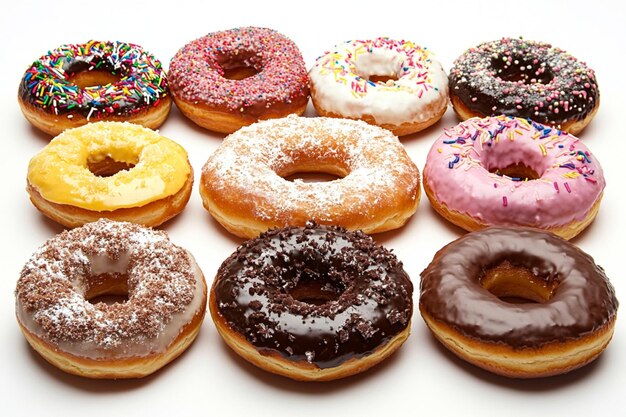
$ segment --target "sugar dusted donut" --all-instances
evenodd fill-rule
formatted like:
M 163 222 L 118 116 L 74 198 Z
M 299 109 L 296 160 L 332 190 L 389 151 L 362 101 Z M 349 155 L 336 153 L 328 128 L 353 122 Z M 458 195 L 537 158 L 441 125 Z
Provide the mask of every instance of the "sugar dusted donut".
M 283 117 L 290 114 L 302 114 L 306 109 L 309 93 L 308 77 L 302 56 L 296 45 L 288 38 L 271 29 L 254 27 L 243 27 L 212 33 L 193 41 L 181 48 L 171 61 L 169 72 L 170 84 L 174 100 L 183 114 L 202 127 L 219 132 L 231 133 L 258 120 Z
M 30 345 L 49 362 L 65 372 L 91 378 L 132 378 L 146 376 L 156 371 L 177 357 L 192 343 L 199 331 L 205 312 L 207 289 L 202 272 L 189 252 L 171 243 L 164 232 L 156 231 L 133 224 L 101 220 L 58 235 L 47 242 L 33 254 L 22 270 L 16 289 L 16 316 L 21 329 Z M 127 295 L 127 301 L 109 304 L 90 300 L 101 295 Z
M 398 139 L 389 131 L 360 121 L 326 118 L 290 117 L 259 122 L 226 137 L 215 153 L 209 158 L 202 171 L 200 190 L 204 206 L 219 223 L 232 233 L 242 237 L 255 237 L 270 228 L 288 226 L 303 226 L 310 218 L 319 223 L 341 225 L 351 230 L 360 229 L 367 233 L 376 233 L 401 227 L 416 210 L 420 198 L 419 173 Z M 285 177 L 301 172 L 320 172 L 338 175 L 340 179 L 324 182 L 288 181 Z
M 449 76 L 451 100 L 455 110 L 462 119 L 502 114 L 516 117 L 527 118 L 576 135 L 595 117 L 599 104 L 599 92 L 594 71 L 568 53 L 547 43 L 510 38 L 504 38 L 498 41 L 486 42 L 468 50 L 455 61 Z
M 468 234 L 449 244 L 438 252 L 431 263 L 421 274 L 419 311 L 436 338 L 462 359 L 495 373 L 511 377 L 524 378 L 540 377 L 561 374 L 580 367 L 596 359 L 608 345 L 613 334 L 618 306 L 614 290 L 603 271 L 590 256 L 568 242 L 552 234 L 528 228 L 491 228 Z
M 309 73 L 313 104 L 320 115 L 324 116 L 360 119 L 390 130 L 398 136 L 406 135 L 422 130 L 438 121 L 447 109 L 448 101 L 447 77 L 440 63 L 435 60 L 431 52 L 409 41 L 398 41 L 387 38 L 378 38 L 373 40 L 355 40 L 338 45 L 318 58 Z
M 74 227 L 103 218 L 121 221 L 130 221 L 148 226 L 158 226 L 183 210 L 189 199 L 193 182 L 193 172 L 185 151 L 181 146 L 149 129 L 131 123 L 109 122 L 98 122 L 63 132 L 31 159 L 28 169 L 27 188 L 32 203 L 46 216 L 67 227 Z
M 490 225 L 511 226 L 529 226 L 548 230 L 567 239 L 574 237 L 590 224 L 597 214 L 605 185 L 602 169 L 595 157 L 579 139 L 562 131 L 522 119 L 500 116 L 482 119 L 474 118 L 445 131 L 434 143 L 427 157 L 424 173 L 424 189 L 435 210 L 448 220 L 467 230 L 476 230 Z
M 399 348 L 409 335 L 412 312 L 412 284 L 402 265 L 391 252 L 378 245 L 368 236 L 359 231 L 349 232 L 337 227 L 309 224 L 304 227 L 291 227 L 273 230 L 245 243 L 222 264 L 212 286 L 209 303 L 212 317 L 225 342 L 242 357 L 262 369 L 297 380 L 318 381 L 338 379 L 362 372 L 383 360 Z
M 38 59 L 26 70 L 19 87 L 18 101 L 26 119 L 40 130 L 54 136 L 69 128 L 81 126 L 89 122 L 100 121 L 126 121 L 139 124 L 152 129 L 158 128 L 168 116 L 171 106 L 166 74 L 158 60 L 139 46 L 131 43 L 92 41 L 82 44 L 63 45 Z

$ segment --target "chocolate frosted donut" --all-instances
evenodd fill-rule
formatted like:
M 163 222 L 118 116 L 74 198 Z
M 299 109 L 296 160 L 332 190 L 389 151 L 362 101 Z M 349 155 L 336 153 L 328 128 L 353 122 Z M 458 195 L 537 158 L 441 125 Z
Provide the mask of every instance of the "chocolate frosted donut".
M 508 38 L 495 41 L 486 42 L 468 50 L 456 60 L 449 74 L 450 96 L 456 112 L 465 120 L 474 117 L 483 117 L 502 114 L 515 117 L 526 118 L 576 134 L 582 130 L 593 118 L 599 106 L 599 93 L 594 71 L 571 55 L 547 43 Z
M 498 228 L 494 227 L 466 235 L 448 245 L 438 252 L 429 266 L 421 274 L 420 310 L 425 321 L 434 334 L 446 347 L 465 360 L 498 374 L 522 378 L 548 376 L 567 372 L 591 362 L 603 351 L 612 337 L 618 304 L 613 288 L 601 268 L 596 266 L 592 258 L 573 245 L 555 235 L 528 228 Z
M 221 265 L 212 288 L 209 302 L 213 320 L 227 344 L 248 361 L 268 371 L 300 380 L 328 380 L 340 378 L 364 371 L 393 353 L 408 337 L 412 312 L 412 283 L 395 256 L 362 232 L 349 232 L 342 228 L 309 224 L 304 227 L 291 227 L 269 231 L 257 238 L 246 242 Z

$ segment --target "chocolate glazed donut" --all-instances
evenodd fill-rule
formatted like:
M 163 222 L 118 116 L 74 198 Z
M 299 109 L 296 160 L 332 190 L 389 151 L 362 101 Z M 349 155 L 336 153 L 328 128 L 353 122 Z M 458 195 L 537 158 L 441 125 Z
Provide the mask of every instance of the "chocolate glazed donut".
M 470 233 L 451 243 L 438 252 L 429 266 L 422 272 L 420 306 L 422 316 L 433 333 L 446 347 L 465 360 L 498 374 L 523 378 L 554 375 L 567 372 L 591 362 L 603 351 L 612 337 L 618 304 L 613 288 L 601 268 L 596 266 L 592 258 L 573 245 L 555 235 L 528 228 L 492 228 Z
M 408 336 L 412 311 L 412 283 L 395 256 L 362 232 L 349 232 L 342 228 L 309 224 L 304 227 L 291 227 L 273 230 L 245 243 L 221 265 L 213 285 L 210 298 L 211 315 L 226 343 L 245 359 L 268 371 L 300 380 L 327 380 L 341 378 L 366 370 L 394 352 Z

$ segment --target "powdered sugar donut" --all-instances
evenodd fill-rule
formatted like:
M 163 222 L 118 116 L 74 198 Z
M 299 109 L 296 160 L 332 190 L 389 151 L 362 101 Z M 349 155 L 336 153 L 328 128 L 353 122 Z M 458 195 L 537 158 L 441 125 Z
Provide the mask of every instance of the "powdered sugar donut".
M 141 377 L 154 372 L 177 357 L 192 343 L 199 331 L 205 313 L 207 290 L 202 272 L 189 252 L 171 243 L 165 233 L 129 223 L 108 221 L 104 219 L 57 235 L 37 250 L 23 268 L 16 290 L 16 312 L 19 325 L 30 345 L 50 363 L 66 372 L 92 378 L 126 378 Z M 128 295 L 128 301 L 109 304 L 98 302 L 92 304 L 89 300 L 104 294 Z
M 219 132 L 230 133 L 257 120 L 283 117 L 292 113 L 301 115 L 307 106 L 309 92 L 308 77 L 302 56 L 296 45 L 288 38 L 271 29 L 254 27 L 243 27 L 212 33 L 193 41 L 181 48 L 171 61 L 169 73 L 171 91 L 176 104 L 183 114 L 202 127 Z
M 322 224 L 340 225 L 352 230 L 361 229 L 367 233 L 376 233 L 401 227 L 416 210 L 420 198 L 419 172 L 399 141 L 391 132 L 363 122 L 344 119 L 290 117 L 260 122 L 244 128 L 225 138 L 218 150 L 209 158 L 202 171 L 200 190 L 205 208 L 230 232 L 243 237 L 255 237 L 270 228 L 288 226 L 304 226 L 309 219 Z M 300 172 L 322 172 L 337 175 L 339 179 L 326 182 L 287 181 L 285 177 Z
M 349 41 L 336 46 L 317 59 L 309 73 L 313 103 L 319 114 L 325 116 L 358 119 L 389 129 L 398 136 L 406 135 L 424 129 L 438 121 L 446 110 L 448 103 L 447 77 L 440 63 L 434 59 L 431 52 L 409 41 L 398 41 L 387 38 L 379 38 L 372 40 L 361 40 Z
M 545 229 L 568 239 L 574 237 L 590 224 L 597 214 L 605 185 L 602 169 L 587 147 L 575 137 L 562 131 L 522 119 L 502 116 L 482 119 L 474 118 L 445 131 L 433 145 L 428 155 L 424 172 L 424 188 L 435 210 L 452 222 L 468 230 L 476 230 L 489 225 L 508 226 L 527 226 Z

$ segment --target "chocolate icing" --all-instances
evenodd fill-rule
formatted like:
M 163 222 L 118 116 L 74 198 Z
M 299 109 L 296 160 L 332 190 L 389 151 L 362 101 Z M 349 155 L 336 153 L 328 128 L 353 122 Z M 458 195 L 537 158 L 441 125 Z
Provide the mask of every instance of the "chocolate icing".
M 361 232 L 349 232 L 342 228 L 308 223 L 306 227 L 291 227 L 269 231 L 257 238 L 246 242 L 221 265 L 213 287 L 219 315 L 228 323 L 232 330 L 241 334 L 262 353 L 268 351 L 275 352 L 292 361 L 307 361 L 321 368 L 336 367 L 348 359 L 362 357 L 382 346 L 408 326 L 412 315 L 412 284 L 402 265 L 391 252 L 378 245 L 368 236 Z
M 559 49 L 545 43 L 506 38 L 501 40 L 483 43 L 467 51 L 456 60 L 449 74 L 450 94 L 457 97 L 473 112 L 482 117 L 501 114 L 529 119 L 557 127 L 566 121 L 583 119 L 594 110 L 598 103 L 599 92 L 594 71 L 574 57 Z
M 570 243 L 554 235 L 528 228 L 503 228 L 494 227 L 470 233 L 449 244 L 438 252 L 431 263 L 421 274 L 420 309 L 437 321 L 448 325 L 463 335 L 476 340 L 504 344 L 513 348 L 523 348 L 576 339 L 598 330 L 615 318 L 618 306 L 613 288 L 601 267 L 596 266 L 592 258 Z M 556 286 L 552 297 L 544 303 L 511 304 L 502 300 L 482 287 L 479 281 L 487 271 L 508 261 L 513 266 L 527 269 L 539 281 L 543 281 L 546 286 Z

